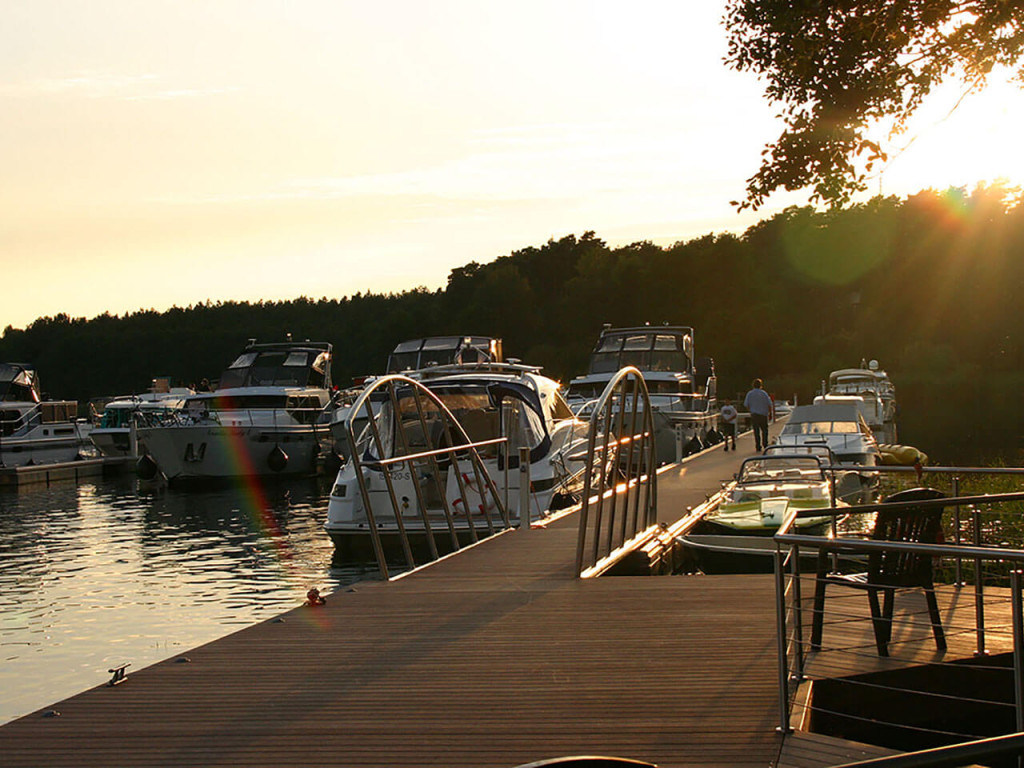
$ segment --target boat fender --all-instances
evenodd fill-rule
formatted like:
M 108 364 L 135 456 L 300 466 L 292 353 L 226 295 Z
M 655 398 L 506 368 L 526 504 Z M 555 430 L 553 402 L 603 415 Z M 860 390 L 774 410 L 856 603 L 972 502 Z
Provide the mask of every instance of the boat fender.
M 281 448 L 277 443 L 267 457 L 267 466 L 273 471 L 279 473 L 283 471 L 287 466 L 289 458 L 287 454 Z
M 157 462 L 148 454 L 144 454 L 136 461 L 136 476 L 143 480 L 151 480 L 155 479 L 159 470 Z
M 319 589 L 313 587 L 307 593 L 307 606 L 316 606 L 325 604 L 326 600 L 321 595 Z
M 687 445 L 686 450 L 686 455 L 691 455 L 700 452 L 704 447 L 698 437 L 694 436 Z

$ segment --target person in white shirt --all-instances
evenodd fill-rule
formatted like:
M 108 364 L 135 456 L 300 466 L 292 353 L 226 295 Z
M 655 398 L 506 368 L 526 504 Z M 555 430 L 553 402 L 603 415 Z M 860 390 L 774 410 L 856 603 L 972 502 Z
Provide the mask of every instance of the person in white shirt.
M 729 402 L 725 402 L 720 410 L 721 429 L 724 439 L 725 444 L 724 451 L 730 451 L 730 440 L 731 438 L 732 450 L 736 451 L 736 437 L 738 414 L 737 409 Z

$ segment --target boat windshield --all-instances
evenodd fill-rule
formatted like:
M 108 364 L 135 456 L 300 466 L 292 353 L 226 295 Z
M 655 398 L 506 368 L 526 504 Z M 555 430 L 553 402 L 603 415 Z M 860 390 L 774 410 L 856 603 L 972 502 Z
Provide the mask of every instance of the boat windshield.
M 692 365 L 686 350 L 688 346 L 688 335 L 679 333 L 665 333 L 652 331 L 617 334 L 608 334 L 602 337 L 591 356 L 590 373 L 613 373 L 626 366 L 634 366 L 643 371 L 688 372 Z
M 855 421 L 818 421 L 810 422 L 789 423 L 782 429 L 782 434 L 787 435 L 848 434 L 861 432 L 860 425 Z
M 534 451 L 545 445 L 549 439 L 543 417 L 535 405 L 528 402 L 514 389 L 505 386 L 497 390 L 488 383 L 432 385 L 431 389 L 457 420 L 472 443 L 507 437 L 509 452 L 524 447 Z M 385 403 L 378 420 L 384 457 L 422 452 L 464 443 L 454 427 L 445 424 L 440 410 L 432 399 L 421 395 L 418 399 L 412 389 L 398 393 L 398 413 L 403 428 L 399 433 L 390 403 Z M 372 430 L 368 427 L 359 438 L 361 451 L 375 457 L 378 451 L 373 446 Z M 499 443 L 479 448 L 481 456 L 492 459 L 501 451 Z
M 824 481 L 825 477 L 819 461 L 811 455 L 783 457 L 776 456 L 748 459 L 743 463 L 738 481 L 740 483 L 786 480 L 809 481 Z
M 324 387 L 326 378 L 326 369 L 329 362 L 329 355 L 319 350 L 267 350 L 246 352 L 236 359 L 222 375 L 220 381 L 219 389 L 243 387 L 269 386 Z

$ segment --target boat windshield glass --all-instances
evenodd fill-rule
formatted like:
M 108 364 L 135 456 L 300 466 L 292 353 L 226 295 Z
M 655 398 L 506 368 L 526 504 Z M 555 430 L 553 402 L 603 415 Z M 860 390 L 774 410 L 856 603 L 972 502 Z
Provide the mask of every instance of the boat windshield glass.
M 547 435 L 543 419 L 532 406 L 510 391 L 503 389 L 499 408 L 495 403 L 486 383 L 430 387 L 458 421 L 472 443 L 507 437 L 510 451 L 523 447 L 534 449 L 544 441 Z M 410 454 L 447 447 L 450 439 L 456 445 L 464 443 L 455 428 L 444 423 L 441 411 L 432 399 L 421 394 L 419 398 L 419 410 L 412 389 L 398 394 L 398 410 L 403 432 L 397 430 L 393 410 L 388 402 L 382 409 L 378 422 L 384 457 L 394 456 L 404 443 Z M 361 450 L 371 456 L 378 454 L 368 427 L 359 438 Z M 501 446 L 495 444 L 479 448 L 482 457 L 491 458 L 497 456 Z M 503 430 L 503 421 L 509 426 Z
M 690 368 L 690 361 L 686 352 L 683 334 L 676 334 L 651 332 L 604 336 L 591 356 L 590 373 L 611 373 L 630 365 L 644 371 L 687 372 Z
M 777 457 L 770 457 L 750 459 L 744 462 L 738 479 L 739 483 L 786 480 L 823 481 L 825 477 L 818 459 L 809 456 Z
M 239 357 L 221 376 L 219 389 L 242 387 L 269 386 L 323 386 L 324 378 L 323 370 L 315 370 L 314 363 L 319 361 L 320 356 L 313 352 L 300 350 L 296 351 L 273 351 L 250 352 Z
M 783 429 L 782 434 L 791 435 L 841 434 L 857 433 L 861 431 L 858 423 L 854 421 L 820 421 L 818 422 L 811 422 L 789 423 Z

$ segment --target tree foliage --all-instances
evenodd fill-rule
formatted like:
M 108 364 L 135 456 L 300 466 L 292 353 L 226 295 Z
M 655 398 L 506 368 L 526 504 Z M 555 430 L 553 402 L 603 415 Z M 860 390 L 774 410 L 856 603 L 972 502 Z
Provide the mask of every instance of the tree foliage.
M 1016 77 L 1024 83 L 1024 4 L 1016 0 L 843 0 L 837 3 L 814 0 L 729 0 L 725 18 L 729 39 L 727 64 L 740 71 L 754 72 L 766 82 L 766 98 L 780 108 L 785 128 L 777 140 L 765 149 L 760 169 L 748 180 L 745 199 L 736 205 L 757 209 L 773 191 L 812 188 L 812 199 L 834 206 L 848 203 L 854 193 L 866 189 L 865 178 L 874 164 L 887 158 L 882 146 L 869 138 L 868 130 L 873 122 L 891 118 L 897 132 L 905 128 L 908 119 L 934 87 L 947 80 L 959 80 L 965 93 L 983 87 L 994 67 L 1016 68 Z

